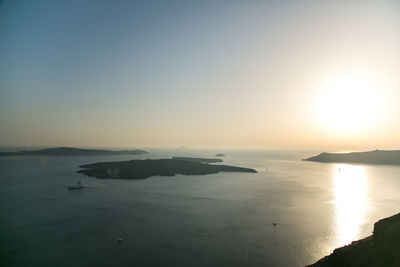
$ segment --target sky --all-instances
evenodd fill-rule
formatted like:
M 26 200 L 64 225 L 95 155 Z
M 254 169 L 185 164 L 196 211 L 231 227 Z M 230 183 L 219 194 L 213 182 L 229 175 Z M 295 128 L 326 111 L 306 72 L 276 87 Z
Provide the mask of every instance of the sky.
M 0 146 L 161 147 L 202 147 L 278 149 L 324 149 L 329 150 L 400 149 L 400 1 L 110 1 L 44 1 L 20 1 L 2 0 L 0 4 Z

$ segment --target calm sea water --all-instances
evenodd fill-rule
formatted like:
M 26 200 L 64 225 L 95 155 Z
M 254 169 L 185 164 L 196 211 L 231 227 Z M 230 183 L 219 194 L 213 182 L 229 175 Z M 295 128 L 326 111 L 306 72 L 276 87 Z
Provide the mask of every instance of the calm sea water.
M 305 162 L 299 159 L 316 154 L 311 152 L 224 151 L 182 150 L 159 150 L 143 156 L 83 157 L 0 157 L 0 266 L 7 266 L 300 266 L 311 263 L 331 252 L 335 248 L 372 234 L 373 223 L 380 219 L 400 212 L 400 168 L 392 166 L 362 166 Z M 224 173 L 201 176 L 154 177 L 143 180 L 102 180 L 86 177 L 77 173 L 78 165 L 101 161 L 126 160 L 136 158 L 163 158 L 177 155 L 211 157 L 218 152 L 227 153 L 223 163 L 257 169 L 258 174 L 240 173 Z M 68 191 L 67 184 L 81 180 L 88 186 L 84 190 Z M 120 244 L 117 238 L 124 238 Z

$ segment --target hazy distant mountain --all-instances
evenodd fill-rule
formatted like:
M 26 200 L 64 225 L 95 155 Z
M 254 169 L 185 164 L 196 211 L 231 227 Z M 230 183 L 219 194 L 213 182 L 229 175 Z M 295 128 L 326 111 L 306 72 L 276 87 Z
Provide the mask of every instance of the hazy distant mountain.
M 339 153 L 322 153 L 316 156 L 311 157 L 303 160 L 311 161 L 322 162 L 352 163 L 371 164 L 381 164 L 396 165 L 400 165 L 400 150 L 375 150 L 373 151 L 361 152 Z
M 0 152 L 0 156 L 94 156 L 99 155 L 103 156 L 114 155 L 139 155 L 148 153 L 147 151 L 141 150 L 119 150 L 113 151 L 115 150 L 91 149 L 87 149 L 67 147 L 58 147 L 56 148 L 50 148 L 38 150 L 23 151 L 13 152 Z

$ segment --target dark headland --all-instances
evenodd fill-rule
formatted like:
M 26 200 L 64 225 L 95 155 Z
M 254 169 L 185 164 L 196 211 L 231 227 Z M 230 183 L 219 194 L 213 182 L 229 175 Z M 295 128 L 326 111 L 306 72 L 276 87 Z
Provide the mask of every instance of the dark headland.
M 310 266 L 317 267 L 329 267 L 340 266 L 344 267 L 357 266 L 396 267 L 400 266 L 400 213 L 391 217 L 380 220 L 374 224 L 374 228 L 373 235 L 361 240 L 355 241 L 348 245 L 334 250 L 332 254 L 323 258 Z
M 148 153 L 147 151 L 141 150 L 113 150 L 91 149 L 87 149 L 68 147 L 58 147 L 56 148 L 50 148 L 38 150 L 21 151 L 13 152 L 0 152 L 0 156 L 99 156 L 120 155 L 139 155 Z
M 400 150 L 376 150 L 372 151 L 362 152 L 340 153 L 322 153 L 316 156 L 311 157 L 303 160 L 309 161 L 324 162 L 349 163 L 372 164 L 400 165 Z
M 190 175 L 201 175 L 212 174 L 220 172 L 240 172 L 257 173 L 254 169 L 231 166 L 223 165 L 212 165 L 191 160 L 185 160 L 174 158 L 170 159 L 156 159 L 136 160 L 113 162 L 102 162 L 83 165 L 79 166 L 84 169 L 77 172 L 90 176 L 102 179 L 144 179 L 153 176 L 174 176 L 175 174 Z

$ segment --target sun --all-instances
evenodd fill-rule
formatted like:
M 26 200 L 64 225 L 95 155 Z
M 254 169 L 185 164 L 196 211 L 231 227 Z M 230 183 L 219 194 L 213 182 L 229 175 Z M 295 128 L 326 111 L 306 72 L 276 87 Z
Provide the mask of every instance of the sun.
M 317 113 L 321 124 L 330 130 L 342 132 L 358 132 L 367 130 L 372 127 L 378 122 L 382 109 L 382 93 L 377 82 L 371 78 L 354 75 L 342 75 L 326 82 L 319 90 L 317 101 Z

